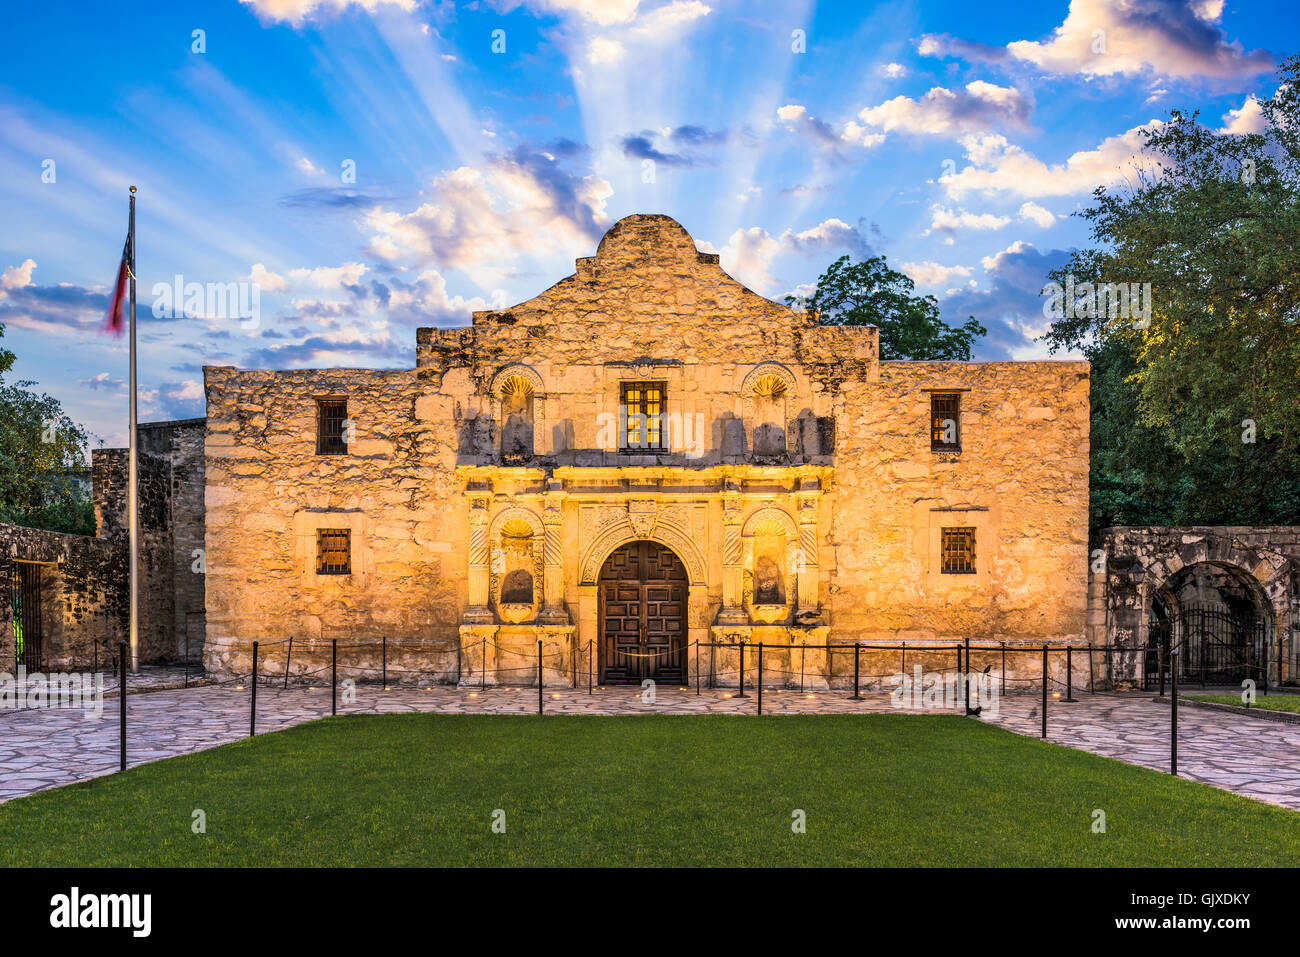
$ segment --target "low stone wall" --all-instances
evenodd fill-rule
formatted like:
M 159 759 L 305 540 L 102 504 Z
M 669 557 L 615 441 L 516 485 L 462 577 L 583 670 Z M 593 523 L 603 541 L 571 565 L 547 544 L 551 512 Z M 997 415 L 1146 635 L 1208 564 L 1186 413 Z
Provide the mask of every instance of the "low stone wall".
M 0 602 L 0 671 L 12 671 L 16 656 L 12 601 L 9 595 L 16 562 L 34 563 L 40 568 L 42 601 L 41 609 L 44 665 L 47 669 L 88 668 L 104 661 L 106 640 L 109 655 L 116 655 L 116 644 L 125 634 L 123 619 L 128 598 L 125 574 L 126 548 L 123 542 L 0 524 L 0 588 L 4 588 L 5 600 Z

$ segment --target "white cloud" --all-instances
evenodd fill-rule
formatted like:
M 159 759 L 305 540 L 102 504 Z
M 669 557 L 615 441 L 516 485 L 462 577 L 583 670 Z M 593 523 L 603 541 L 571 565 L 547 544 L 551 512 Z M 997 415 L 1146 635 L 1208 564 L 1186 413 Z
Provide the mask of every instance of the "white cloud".
M 32 274 L 37 265 L 34 260 L 28 258 L 19 265 L 6 267 L 0 275 L 0 298 L 4 297 L 5 291 L 13 289 L 19 289 L 31 284 Z
M 970 276 L 970 269 L 963 266 L 946 266 L 930 261 L 921 262 L 904 262 L 899 264 L 899 269 L 919 286 L 938 286 L 947 282 L 954 276 L 966 277 Z
M 314 165 L 308 157 L 302 156 L 297 161 L 296 166 L 302 172 L 310 176 L 316 176 L 323 175 L 323 171 Z
M 1032 243 L 1021 240 L 1017 240 L 1005 249 L 992 256 L 981 257 L 981 266 L 987 271 L 995 272 L 1000 270 L 1008 260 L 1035 249 Z
M 995 230 L 1003 227 L 1011 222 L 1010 217 L 991 214 L 974 214 L 961 209 L 952 210 L 936 204 L 931 206 L 931 225 L 926 234 L 933 232 L 949 235 L 959 230 Z
M 1274 69 L 1273 57 L 1264 50 L 1244 51 L 1239 42 L 1230 42 L 1216 25 L 1223 8 L 1221 0 L 1071 0 L 1066 18 L 1045 42 L 1024 40 L 1007 43 L 1006 50 L 1012 56 L 1054 73 L 1106 76 L 1150 71 L 1159 75 L 1188 78 L 1206 76 L 1223 78 L 1254 75 Z
M 906 67 L 896 62 L 891 62 L 881 66 L 878 71 L 883 75 L 890 78 L 898 78 L 906 75 L 908 71 Z
M 938 181 L 952 198 L 958 199 L 973 191 L 995 192 L 1032 198 L 1051 196 L 1064 196 L 1090 192 L 1099 185 L 1113 182 L 1128 176 L 1136 165 L 1151 165 L 1140 160 L 1144 141 L 1142 129 L 1162 125 L 1161 121 L 1151 120 L 1147 127 L 1135 127 L 1121 134 L 1106 138 L 1095 149 L 1076 152 L 1062 164 L 1048 165 L 1021 147 L 1010 143 L 1001 135 L 968 136 L 961 139 L 969 165 L 955 173 L 942 176 Z
M 836 218 L 830 218 L 811 228 L 798 232 L 788 229 L 775 238 L 760 226 L 736 230 L 721 251 L 706 242 L 698 244 L 704 252 L 719 252 L 721 265 L 726 272 L 750 288 L 760 292 L 769 291 L 778 284 L 770 271 L 773 261 L 780 255 L 796 254 L 806 256 L 824 255 L 828 250 L 844 250 L 861 257 L 870 255 L 870 248 L 860 230 Z
M 296 27 L 308 20 L 316 20 L 340 13 L 349 7 L 355 6 L 372 13 L 385 4 L 395 6 L 408 13 L 416 8 L 419 0 L 239 0 L 243 4 L 251 8 L 261 21 L 288 23 Z
M 1239 109 L 1231 109 L 1222 116 L 1224 125 L 1218 132 L 1228 134 L 1239 134 L 1262 133 L 1267 130 L 1268 125 L 1263 113 L 1259 99 L 1252 95 L 1245 100 Z
M 607 181 L 593 174 L 580 178 L 559 168 L 555 161 L 538 156 L 499 158 L 483 168 L 464 166 L 441 175 L 426 193 L 427 201 L 407 214 L 377 206 L 364 216 L 364 225 L 371 232 L 370 252 L 386 260 L 464 269 L 481 285 L 496 284 L 520 256 L 535 256 L 559 250 L 574 254 L 590 247 L 603 231 L 606 199 L 613 193 Z
M 1018 214 L 1020 221 L 1032 221 L 1043 228 L 1049 228 L 1055 221 L 1056 217 L 1051 211 L 1031 201 L 1027 201 L 1021 205 Z
M 1032 103 L 1015 88 L 998 86 L 984 81 L 972 81 L 964 89 L 952 90 L 936 86 L 919 99 L 899 96 L 874 107 L 863 108 L 858 115 L 866 126 L 887 132 L 900 131 L 904 133 L 956 136 L 999 126 L 1027 127 Z

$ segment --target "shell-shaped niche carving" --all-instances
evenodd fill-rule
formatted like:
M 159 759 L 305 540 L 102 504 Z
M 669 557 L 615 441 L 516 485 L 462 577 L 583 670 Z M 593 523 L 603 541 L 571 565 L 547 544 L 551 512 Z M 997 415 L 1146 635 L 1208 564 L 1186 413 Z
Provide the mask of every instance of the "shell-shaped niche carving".
M 508 463 L 520 463 L 532 457 L 534 452 L 534 410 L 535 390 L 533 384 L 524 375 L 509 375 L 500 383 L 500 392 L 502 423 L 502 460 Z

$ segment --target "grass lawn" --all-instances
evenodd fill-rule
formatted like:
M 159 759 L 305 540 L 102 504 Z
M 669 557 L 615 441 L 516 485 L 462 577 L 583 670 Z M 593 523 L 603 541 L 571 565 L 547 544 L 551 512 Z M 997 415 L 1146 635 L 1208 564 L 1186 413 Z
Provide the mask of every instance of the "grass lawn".
M 1119 762 L 1026 738 L 958 716 L 501 716 L 389 715 L 331 718 L 0 805 L 0 862 L 6 865 L 1107 865 L 1300 866 L 1300 814 Z M 807 834 L 791 833 L 793 810 L 807 812 Z M 207 834 L 190 832 L 195 808 L 206 811 Z M 490 829 L 495 808 L 506 811 L 506 834 Z M 1094 808 L 1106 811 L 1106 833 L 1092 832 Z
M 1290 713 L 1300 713 L 1300 694 L 1283 694 L 1279 695 L 1258 695 L 1251 707 Z M 1201 701 L 1229 705 L 1244 706 L 1240 692 L 1233 694 L 1209 695 L 1193 695 L 1181 696 L 1193 701 Z

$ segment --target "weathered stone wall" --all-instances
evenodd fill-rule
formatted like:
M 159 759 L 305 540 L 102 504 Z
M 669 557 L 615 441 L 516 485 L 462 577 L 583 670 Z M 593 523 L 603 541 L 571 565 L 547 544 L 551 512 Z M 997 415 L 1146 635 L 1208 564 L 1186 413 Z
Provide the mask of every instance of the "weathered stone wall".
M 690 573 L 687 640 L 809 643 L 859 639 L 1061 641 L 1082 638 L 1086 566 L 1088 371 L 1085 363 L 879 363 L 876 329 L 828 327 L 744 289 L 668 217 L 636 216 L 618 222 L 572 276 L 511 309 L 474 314 L 472 328 L 418 330 L 415 370 L 205 371 L 208 405 L 206 456 L 208 665 L 215 670 L 244 671 L 251 642 L 295 638 L 295 672 L 327 666 L 327 642 L 372 643 L 385 635 L 442 643 L 436 667 L 444 680 L 527 681 L 524 662 L 542 637 L 556 681 L 585 673 L 599 638 L 597 574 L 605 557 L 623 542 L 650 537 L 671 547 Z M 620 382 L 661 381 L 666 387 L 668 449 L 618 450 Z M 934 536 L 948 514 L 979 529 L 979 575 L 937 576 Z M 962 453 L 944 458 L 929 451 L 929 389 L 965 389 Z M 505 527 L 532 552 L 533 601 L 502 612 L 500 569 Z M 346 396 L 356 435 L 344 456 L 316 455 L 316 399 Z M 315 576 L 315 531 L 350 527 L 354 546 L 352 576 Z M 766 547 L 780 568 L 774 599 L 757 599 L 756 555 Z M 698 669 L 716 677 L 731 668 L 726 650 L 706 649 Z M 844 656 L 818 666 L 831 684 L 847 680 Z M 262 658 L 273 669 L 283 652 L 278 644 Z M 363 653 L 344 648 L 341 667 Z
M 308 643 L 341 639 L 346 644 L 388 636 L 447 640 L 454 674 L 454 643 L 464 597 L 465 509 L 455 482 L 455 436 L 451 415 L 415 412 L 421 389 L 415 373 L 338 370 L 290 372 L 239 372 L 230 368 L 205 369 L 209 415 L 206 442 L 206 503 L 207 666 L 216 670 L 244 670 L 252 640 L 271 642 L 292 636 L 302 642 L 293 655 L 307 672 L 329 659 L 322 643 L 313 654 Z M 316 455 L 316 397 L 346 396 L 356 435 L 345 456 Z M 320 527 L 353 529 L 353 575 L 315 575 L 315 531 Z M 283 646 L 265 655 L 266 666 L 283 668 Z
M 1120 684 L 1138 684 L 1142 681 L 1143 657 L 1140 650 L 1148 643 L 1148 627 L 1153 599 L 1184 568 L 1206 562 L 1227 571 L 1256 595 L 1260 613 L 1266 618 L 1270 681 L 1279 680 L 1278 657 L 1282 680 L 1294 681 L 1297 671 L 1297 636 L 1300 632 L 1300 581 L 1295 571 L 1300 565 L 1300 527 L 1191 526 L 1187 527 L 1118 527 L 1101 530 L 1092 543 L 1091 577 L 1088 602 L 1088 640 L 1122 649 L 1115 657 L 1115 681 Z
M 0 524 L 0 585 L 5 591 L 5 601 L 0 602 L 0 672 L 13 672 L 15 660 L 13 609 L 9 594 L 16 562 L 40 563 L 42 600 L 43 651 L 47 669 L 88 668 L 97 662 L 103 666 L 106 654 L 116 657 L 117 642 L 125 635 L 122 614 L 126 600 L 126 582 L 121 572 L 127 555 L 123 542 Z
M 1087 579 L 1088 365 L 1081 362 L 924 363 L 883 362 L 878 381 L 845 383 L 842 411 L 837 410 L 836 515 L 830 534 L 835 565 L 829 580 L 833 619 L 840 636 L 850 640 L 1011 641 L 1082 642 Z M 960 454 L 930 451 L 930 389 L 962 390 Z M 976 527 L 976 575 L 939 574 L 936 530 L 943 526 Z

